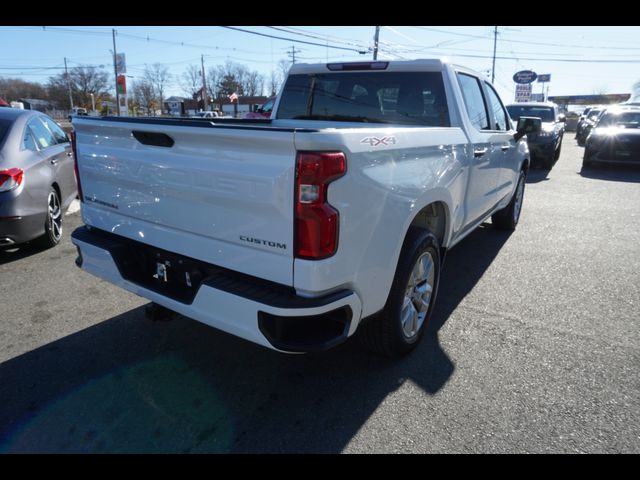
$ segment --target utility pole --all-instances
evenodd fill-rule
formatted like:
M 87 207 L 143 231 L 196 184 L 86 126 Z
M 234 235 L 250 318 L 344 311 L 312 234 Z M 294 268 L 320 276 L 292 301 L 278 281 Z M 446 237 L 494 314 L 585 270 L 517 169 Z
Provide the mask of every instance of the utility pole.
M 378 51 L 379 35 L 380 26 L 376 26 L 374 38 L 374 44 L 373 61 L 377 60 Z
M 492 83 L 494 83 L 495 75 L 495 68 L 496 54 L 497 40 L 498 28 L 496 25 L 494 28 L 494 43 L 493 52 L 492 73 Z
M 115 80 L 116 94 L 116 111 L 118 116 L 120 116 L 119 100 L 118 85 L 118 76 L 116 58 L 117 53 L 115 35 L 116 37 L 116 30 L 112 28 L 113 42 L 113 60 Z
M 294 45 L 292 45 L 291 50 L 288 54 L 291 58 L 292 60 L 292 64 L 295 64 L 296 60 L 295 56 L 296 54 L 301 52 L 301 50 L 296 50 Z
M 67 60 L 65 56 L 64 60 L 65 68 L 65 74 L 68 88 L 69 92 L 70 109 L 73 110 L 74 104 L 73 106 L 72 90 L 71 86 L 70 79 L 67 67 Z
M 205 73 L 204 60 L 204 56 L 205 55 L 201 54 L 202 76 L 202 91 L 203 107 L 203 111 L 208 111 L 207 100 L 206 86 Z

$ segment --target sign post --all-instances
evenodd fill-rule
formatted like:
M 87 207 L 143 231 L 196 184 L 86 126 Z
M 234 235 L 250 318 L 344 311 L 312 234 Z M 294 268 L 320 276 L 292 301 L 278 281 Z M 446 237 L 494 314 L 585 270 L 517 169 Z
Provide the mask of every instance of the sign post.
M 128 115 L 128 105 L 126 87 L 126 59 L 124 53 L 117 53 L 115 56 L 115 65 L 117 77 L 117 103 L 118 113 L 120 116 L 124 116 Z
M 545 96 L 545 83 L 550 82 L 551 74 L 540 74 L 537 79 L 538 83 L 542 83 L 542 101 L 545 101 L 548 96 L 548 86 L 547 89 L 547 93 Z

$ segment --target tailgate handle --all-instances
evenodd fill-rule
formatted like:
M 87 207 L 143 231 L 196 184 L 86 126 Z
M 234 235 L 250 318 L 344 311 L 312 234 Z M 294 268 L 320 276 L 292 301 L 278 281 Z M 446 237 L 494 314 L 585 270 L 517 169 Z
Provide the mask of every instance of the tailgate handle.
M 147 145 L 165 147 L 169 148 L 173 146 L 175 142 L 171 137 L 164 133 L 153 132 L 133 130 L 132 135 L 141 143 Z

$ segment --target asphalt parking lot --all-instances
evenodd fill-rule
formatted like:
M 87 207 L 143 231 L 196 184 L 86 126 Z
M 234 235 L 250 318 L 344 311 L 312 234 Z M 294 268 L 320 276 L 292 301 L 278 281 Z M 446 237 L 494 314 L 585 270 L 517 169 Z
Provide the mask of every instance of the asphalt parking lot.
M 443 274 L 438 300 L 426 337 L 414 353 L 396 362 L 367 353 L 353 341 L 323 354 L 286 356 L 258 347 L 180 316 L 169 322 L 151 322 L 143 317 L 146 301 L 82 272 L 74 265 L 75 251 L 68 234 L 81 222 L 78 212 L 65 216 L 65 239 L 57 248 L 43 252 L 30 247 L 0 255 L 0 289 L 3 293 L 0 319 L 0 452 L 349 452 L 448 453 L 640 453 L 640 168 L 626 167 L 581 168 L 582 151 L 568 131 L 559 162 L 551 171 L 533 170 L 528 179 L 521 222 L 513 235 L 494 230 L 488 222 L 449 252 Z

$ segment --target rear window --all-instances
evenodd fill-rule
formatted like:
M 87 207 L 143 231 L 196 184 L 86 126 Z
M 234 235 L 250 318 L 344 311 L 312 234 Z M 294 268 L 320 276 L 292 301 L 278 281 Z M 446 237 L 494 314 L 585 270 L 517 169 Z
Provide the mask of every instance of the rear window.
M 331 73 L 290 75 L 284 88 L 277 115 L 281 119 L 294 119 L 325 120 L 374 123 L 388 123 L 412 125 L 446 127 L 450 126 L 450 122 L 442 76 L 441 72 L 363 72 Z
M 630 112 L 625 112 L 621 113 L 617 112 L 606 112 L 600 120 L 598 124 L 599 127 L 608 126 L 619 126 L 627 128 L 640 128 L 640 111 L 632 111 Z
M 539 117 L 544 122 L 555 122 L 555 116 L 553 107 L 535 106 L 526 106 L 510 105 L 506 107 L 512 119 L 517 122 L 520 117 Z

